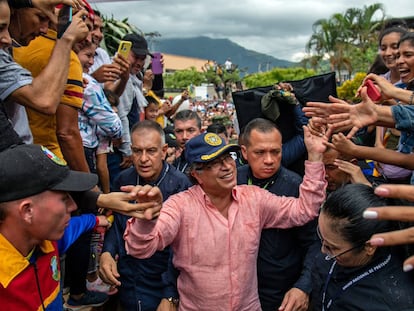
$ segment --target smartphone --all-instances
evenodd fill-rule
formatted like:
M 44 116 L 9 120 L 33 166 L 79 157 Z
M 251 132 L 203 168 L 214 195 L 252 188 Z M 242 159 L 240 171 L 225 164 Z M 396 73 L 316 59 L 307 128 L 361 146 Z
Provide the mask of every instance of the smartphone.
M 57 38 L 61 38 L 68 27 L 72 21 L 72 6 L 67 5 L 63 5 L 59 12 L 58 17 L 58 23 Z
M 129 54 L 132 46 L 132 42 L 130 41 L 123 41 L 121 40 L 119 44 L 118 50 L 117 53 L 122 56 L 126 59 L 128 59 Z
M 152 67 L 152 72 L 155 74 L 162 74 L 163 72 L 163 65 L 161 62 L 161 53 L 159 52 L 153 52 L 152 55 L 153 55 L 151 69 Z
M 381 94 L 378 89 L 377 89 L 372 81 L 373 80 L 367 79 L 364 85 L 367 87 L 367 93 L 371 100 L 376 101 L 380 100 L 381 98 Z

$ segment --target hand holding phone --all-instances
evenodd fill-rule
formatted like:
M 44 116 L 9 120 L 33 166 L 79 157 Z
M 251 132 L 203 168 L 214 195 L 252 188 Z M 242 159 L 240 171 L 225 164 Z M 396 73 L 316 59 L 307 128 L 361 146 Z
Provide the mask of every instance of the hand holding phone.
M 127 60 L 132 46 L 132 42 L 130 41 L 123 41 L 121 40 L 119 44 L 119 45 L 117 53 Z
M 372 81 L 373 80 L 367 79 L 364 85 L 365 86 L 367 87 L 367 94 L 370 98 L 372 100 L 375 102 L 381 99 L 381 94 L 379 90 L 377 89 Z
M 71 23 L 72 21 L 72 7 L 68 5 L 63 5 L 59 12 L 58 17 L 57 38 L 60 39 L 63 35 L 66 30 Z

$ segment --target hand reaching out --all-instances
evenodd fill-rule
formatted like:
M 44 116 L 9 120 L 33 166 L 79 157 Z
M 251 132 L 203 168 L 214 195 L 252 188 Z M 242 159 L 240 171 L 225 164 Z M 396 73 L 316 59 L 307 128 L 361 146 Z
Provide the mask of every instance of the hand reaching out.
M 329 98 L 332 103 L 331 104 L 318 102 L 311 102 L 307 103 L 307 107 L 302 108 L 306 115 L 312 117 L 326 118 L 328 124 L 332 127 L 332 131 L 341 131 L 350 130 L 347 136 L 347 139 L 353 137 L 357 131 L 365 126 L 373 124 L 377 121 L 378 117 L 375 103 L 368 97 L 366 87 L 361 90 L 362 102 L 355 105 L 351 105 L 344 101 L 331 96 Z
M 346 173 L 350 176 L 351 183 L 358 183 L 365 184 L 369 186 L 372 186 L 363 173 L 360 167 L 361 166 L 359 166 L 348 161 L 337 159 L 334 160 L 334 165 L 335 165 L 342 171 Z
M 309 300 L 309 295 L 297 288 L 293 288 L 286 292 L 286 293 L 280 307 L 279 306 L 278 311 L 304 311 L 308 310 Z
M 335 149 L 341 153 L 346 154 L 353 155 L 353 149 L 356 145 L 342 133 L 339 133 L 337 134 L 332 135 L 331 143 L 327 143 L 329 144 L 327 145 Z
M 414 222 L 414 208 L 411 206 L 387 206 L 379 208 L 371 207 L 365 210 L 363 216 L 368 219 L 384 219 L 408 222 Z M 379 233 L 372 236 L 369 242 L 371 245 L 378 246 L 385 246 L 406 244 L 410 244 L 414 243 L 414 227 L 385 233 Z M 375 193 L 380 196 L 385 197 L 396 198 L 414 201 L 414 187 L 411 185 L 386 185 L 384 184 L 379 186 L 375 189 Z M 403 268 L 405 272 L 413 269 L 414 265 L 414 255 L 405 260 Z

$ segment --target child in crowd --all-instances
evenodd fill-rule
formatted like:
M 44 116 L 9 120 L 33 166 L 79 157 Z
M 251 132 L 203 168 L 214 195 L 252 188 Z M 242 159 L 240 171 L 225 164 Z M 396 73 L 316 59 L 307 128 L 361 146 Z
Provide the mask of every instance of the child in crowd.
M 146 96 L 145 99 L 146 99 L 148 103 L 146 107 L 145 108 L 145 119 L 148 120 L 156 121 L 158 114 L 159 109 L 158 108 L 159 104 L 157 100 L 154 97 L 150 96 Z
M 88 163 L 91 172 L 96 172 L 96 151 L 99 144 L 98 131 L 102 137 L 104 135 L 111 138 L 120 138 L 122 126 L 119 118 L 112 108 L 100 84 L 93 77 L 88 74 L 89 68 L 93 65 L 96 46 L 95 44 L 85 41 L 77 53 L 83 69 L 83 77 L 87 84 L 84 90 L 84 95 L 81 112 L 80 110 L 78 121 L 83 143 L 85 153 Z

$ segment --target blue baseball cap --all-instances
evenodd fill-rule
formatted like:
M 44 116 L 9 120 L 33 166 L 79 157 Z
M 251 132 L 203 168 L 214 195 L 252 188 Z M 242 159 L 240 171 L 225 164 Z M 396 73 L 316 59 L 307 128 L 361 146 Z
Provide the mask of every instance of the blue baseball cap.
M 185 148 L 185 155 L 186 159 L 189 164 L 198 163 L 206 163 L 211 161 L 217 158 L 226 152 L 237 151 L 241 148 L 235 144 L 226 144 L 224 140 L 221 137 L 214 133 L 203 133 L 191 139 L 186 143 Z

